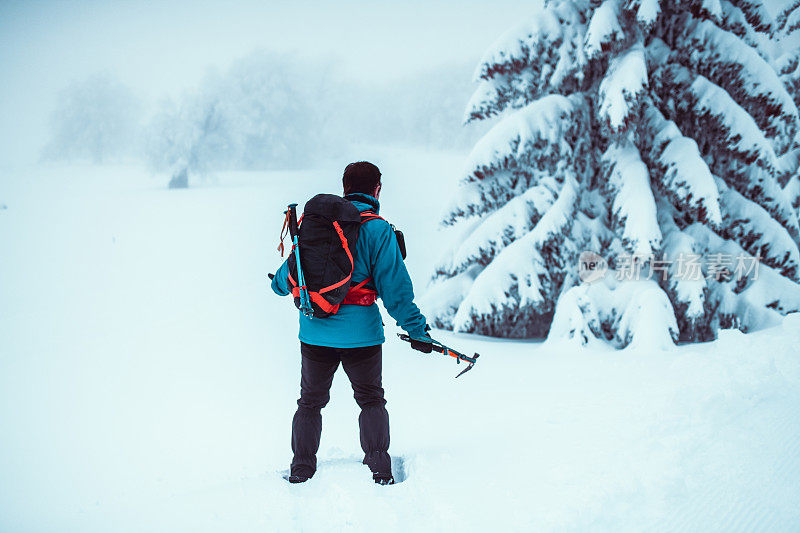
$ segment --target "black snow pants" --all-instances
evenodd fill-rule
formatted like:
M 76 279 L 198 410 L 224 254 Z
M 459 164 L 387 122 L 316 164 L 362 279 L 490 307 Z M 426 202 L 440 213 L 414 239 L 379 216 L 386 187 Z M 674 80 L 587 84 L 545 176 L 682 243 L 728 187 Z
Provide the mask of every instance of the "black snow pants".
M 363 462 L 374 473 L 391 474 L 391 460 L 388 453 L 389 441 L 389 421 L 382 385 L 382 345 L 356 348 L 336 348 L 310 345 L 301 342 L 302 367 L 301 372 L 301 394 L 292 424 L 292 449 L 294 456 L 291 465 L 291 475 L 310 477 L 315 473 L 317 465 L 316 455 L 319 447 L 322 427 L 321 409 L 328 403 L 334 374 L 341 362 L 353 388 L 355 400 L 361 409 L 359 420 L 361 446 L 365 454 Z

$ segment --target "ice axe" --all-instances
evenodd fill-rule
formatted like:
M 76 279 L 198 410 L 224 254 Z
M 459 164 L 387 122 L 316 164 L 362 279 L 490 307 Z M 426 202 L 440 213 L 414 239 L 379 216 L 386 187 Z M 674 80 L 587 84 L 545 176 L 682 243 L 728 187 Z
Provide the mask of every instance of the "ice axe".
M 435 340 L 432 339 L 432 350 L 438 353 L 441 353 L 455 358 L 458 365 L 462 361 L 468 362 L 468 366 L 455 376 L 457 378 L 473 368 L 480 354 L 476 353 L 471 357 L 461 353 Z M 398 333 L 398 337 L 402 340 L 411 343 L 412 339 L 409 335 Z

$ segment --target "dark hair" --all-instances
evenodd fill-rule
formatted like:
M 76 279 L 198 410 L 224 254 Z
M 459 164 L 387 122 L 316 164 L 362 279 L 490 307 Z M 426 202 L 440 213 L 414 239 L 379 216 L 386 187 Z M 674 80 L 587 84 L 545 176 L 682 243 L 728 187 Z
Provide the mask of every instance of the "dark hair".
M 381 174 L 377 166 L 366 161 L 350 163 L 345 169 L 343 176 L 343 189 L 345 195 L 356 193 L 362 193 L 372 195 L 377 187 L 380 183 Z

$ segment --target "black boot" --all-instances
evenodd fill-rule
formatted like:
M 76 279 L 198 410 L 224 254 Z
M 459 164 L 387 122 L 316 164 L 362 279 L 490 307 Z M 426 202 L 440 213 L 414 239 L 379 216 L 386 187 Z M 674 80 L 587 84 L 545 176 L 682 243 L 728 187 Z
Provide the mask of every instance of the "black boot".
M 287 473 L 282 476 L 284 480 L 288 481 L 288 482 L 293 484 L 302 483 L 308 481 L 309 477 L 298 475 L 292 475 Z
M 374 473 L 373 478 L 374 482 L 380 485 L 391 485 L 395 483 L 394 479 L 391 473 L 386 474 L 382 473 Z

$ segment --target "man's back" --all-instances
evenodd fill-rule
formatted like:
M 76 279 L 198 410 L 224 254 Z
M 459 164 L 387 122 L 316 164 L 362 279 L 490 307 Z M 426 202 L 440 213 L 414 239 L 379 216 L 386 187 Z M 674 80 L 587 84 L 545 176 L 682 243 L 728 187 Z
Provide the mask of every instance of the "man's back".
M 413 301 L 413 287 L 402 257 L 394 232 L 387 221 L 375 218 L 362 224 L 354 256 L 354 264 L 351 286 L 368 279 L 366 287 L 376 290 L 391 316 L 397 320 L 397 324 L 412 335 L 424 336 L 426 321 Z M 349 348 L 378 345 L 385 342 L 382 319 L 377 304 L 367 305 L 341 305 L 335 315 L 325 318 L 310 318 L 300 314 L 299 340 L 308 344 L 341 348 Z M 346 196 L 362 212 L 368 211 L 378 214 L 380 206 L 378 200 L 367 194 L 358 193 Z M 290 294 L 287 278 L 288 268 L 286 261 L 277 272 L 272 283 L 273 290 L 280 295 Z

